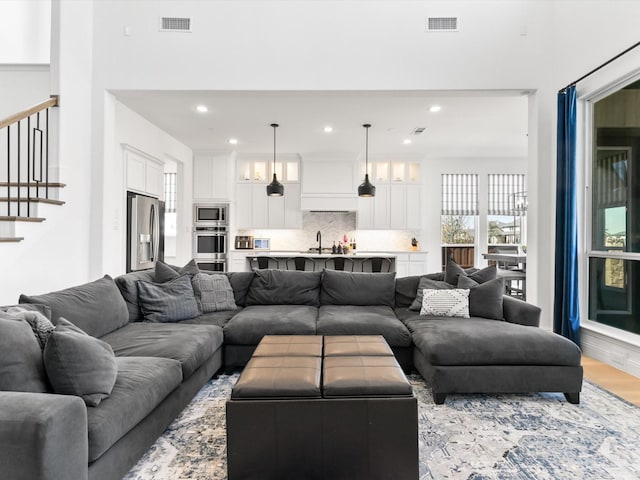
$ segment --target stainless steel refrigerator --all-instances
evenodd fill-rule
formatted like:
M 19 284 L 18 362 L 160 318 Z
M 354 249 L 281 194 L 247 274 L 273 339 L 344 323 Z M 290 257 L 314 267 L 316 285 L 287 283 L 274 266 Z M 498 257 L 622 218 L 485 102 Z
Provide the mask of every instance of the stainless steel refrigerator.
M 157 260 L 164 261 L 164 202 L 154 198 L 127 191 L 127 243 L 126 272 L 154 268 Z

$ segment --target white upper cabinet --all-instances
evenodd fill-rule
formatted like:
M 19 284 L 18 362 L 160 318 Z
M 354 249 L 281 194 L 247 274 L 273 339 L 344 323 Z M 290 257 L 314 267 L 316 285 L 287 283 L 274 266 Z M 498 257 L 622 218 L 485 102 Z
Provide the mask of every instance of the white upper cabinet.
M 230 201 L 231 172 L 231 164 L 232 160 L 230 155 L 226 154 L 219 155 L 198 153 L 194 155 L 193 164 L 193 195 L 194 201 Z
M 298 156 L 284 156 L 279 158 L 275 165 L 275 172 L 279 181 L 284 185 L 284 197 L 268 197 L 266 191 L 266 185 L 271 182 L 273 171 L 273 164 L 262 159 L 244 158 L 238 159 L 236 163 L 236 180 L 235 211 L 236 225 L 238 229 L 295 229 L 302 228 L 302 212 L 300 208 L 300 164 Z
M 357 169 L 354 157 L 350 154 L 342 155 L 320 156 L 305 156 L 303 160 L 301 181 L 301 210 L 331 211 L 344 210 L 357 210 Z
M 375 161 L 369 163 L 369 173 L 370 181 L 376 186 L 376 196 L 372 198 L 358 198 L 358 208 L 357 225 L 359 229 L 419 230 L 421 226 L 421 194 L 422 182 L 419 162 L 394 161 Z M 361 166 L 361 175 L 364 179 L 364 162 Z
M 159 160 L 127 144 L 123 144 L 125 165 L 126 178 L 125 182 L 127 190 L 136 192 L 159 198 L 163 198 L 164 182 L 164 170 L 163 163 Z

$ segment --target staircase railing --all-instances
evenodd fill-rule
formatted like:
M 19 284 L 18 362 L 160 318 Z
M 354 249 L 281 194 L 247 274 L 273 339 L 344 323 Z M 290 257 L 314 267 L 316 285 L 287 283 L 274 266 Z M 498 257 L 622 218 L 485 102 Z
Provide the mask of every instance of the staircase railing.
M 6 193 L 6 197 L 0 196 L 7 206 L 6 216 L 30 217 L 32 200 L 49 199 L 49 186 L 56 185 L 49 181 L 49 155 L 50 109 L 59 105 L 58 95 L 51 98 L 27 109 L 0 120 L 0 185 Z M 26 203 L 26 216 L 22 209 L 22 203 Z

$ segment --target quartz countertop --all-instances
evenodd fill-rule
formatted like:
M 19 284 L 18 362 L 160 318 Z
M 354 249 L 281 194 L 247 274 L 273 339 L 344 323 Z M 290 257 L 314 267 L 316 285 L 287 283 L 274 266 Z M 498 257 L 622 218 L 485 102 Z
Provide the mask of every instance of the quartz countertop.
M 248 257 L 264 256 L 288 258 L 295 257 L 318 258 L 332 258 L 336 257 L 361 258 L 379 257 L 394 258 L 398 255 L 393 253 L 383 252 L 360 252 L 344 254 L 337 254 L 325 253 L 321 254 L 309 252 L 301 253 L 303 252 L 289 251 L 251 251 L 247 250 Z

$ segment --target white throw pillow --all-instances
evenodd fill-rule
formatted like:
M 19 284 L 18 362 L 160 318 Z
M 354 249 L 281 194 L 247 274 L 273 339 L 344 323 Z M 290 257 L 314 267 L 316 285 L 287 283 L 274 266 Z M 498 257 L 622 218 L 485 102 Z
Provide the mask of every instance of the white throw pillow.
M 458 317 L 469 318 L 469 289 L 443 289 L 439 290 L 433 289 L 423 289 L 423 300 L 420 315 L 429 316 L 435 316 Z

